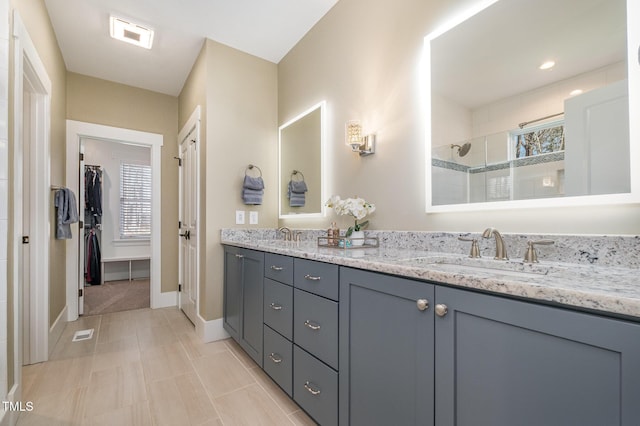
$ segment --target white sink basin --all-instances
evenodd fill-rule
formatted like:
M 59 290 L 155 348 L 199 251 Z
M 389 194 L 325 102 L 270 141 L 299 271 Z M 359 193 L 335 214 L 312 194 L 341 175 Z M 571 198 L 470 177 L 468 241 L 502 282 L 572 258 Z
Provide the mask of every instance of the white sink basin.
M 408 266 L 425 266 L 436 270 L 457 273 L 478 273 L 505 276 L 520 277 L 528 277 L 543 276 L 556 271 L 557 268 L 549 265 L 533 264 L 525 263 L 521 261 L 504 261 L 484 258 L 480 258 L 435 256 L 427 256 L 400 260 L 399 262 Z

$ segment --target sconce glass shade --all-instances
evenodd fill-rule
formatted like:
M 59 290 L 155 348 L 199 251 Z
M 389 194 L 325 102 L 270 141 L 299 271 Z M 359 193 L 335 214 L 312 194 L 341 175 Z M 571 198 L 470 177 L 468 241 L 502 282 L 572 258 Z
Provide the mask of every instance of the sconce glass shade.
M 362 127 L 360 121 L 356 120 L 351 120 L 346 123 L 345 130 L 345 139 L 347 145 L 351 146 L 352 150 L 358 152 L 362 143 Z

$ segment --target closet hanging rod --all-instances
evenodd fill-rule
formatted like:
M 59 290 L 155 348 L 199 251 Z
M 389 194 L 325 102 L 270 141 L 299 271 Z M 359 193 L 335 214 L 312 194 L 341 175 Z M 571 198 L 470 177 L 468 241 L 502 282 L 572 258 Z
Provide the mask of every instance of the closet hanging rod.
M 102 167 L 99 165 L 95 165 L 85 164 L 85 167 L 88 168 L 96 168 L 100 169 Z
M 52 191 L 56 190 L 60 190 L 64 188 L 64 187 L 57 185 L 51 185 L 51 189 Z

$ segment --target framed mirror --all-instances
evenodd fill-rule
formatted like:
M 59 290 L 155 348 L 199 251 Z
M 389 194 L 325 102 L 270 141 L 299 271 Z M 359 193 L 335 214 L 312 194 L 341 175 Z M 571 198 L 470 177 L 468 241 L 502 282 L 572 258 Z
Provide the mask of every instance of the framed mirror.
M 325 102 L 323 101 L 279 127 L 279 218 L 322 216 L 324 212 L 324 187 L 323 180 L 324 144 L 325 132 L 324 128 Z
M 493 0 L 482 4 L 425 38 L 428 112 L 427 138 L 427 212 L 572 205 L 632 203 L 640 201 L 640 129 L 640 120 L 628 120 L 640 113 L 640 74 L 639 59 L 640 31 L 629 19 L 640 12 L 637 2 L 621 0 Z

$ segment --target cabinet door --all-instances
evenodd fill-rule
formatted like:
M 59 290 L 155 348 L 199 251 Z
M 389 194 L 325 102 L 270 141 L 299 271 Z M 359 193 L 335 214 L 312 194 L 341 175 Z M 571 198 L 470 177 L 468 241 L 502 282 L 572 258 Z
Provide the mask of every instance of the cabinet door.
M 434 425 L 434 379 L 433 375 L 434 359 L 434 318 L 432 305 L 427 308 L 420 301 L 424 300 L 433 305 L 434 286 L 430 284 L 347 268 L 340 268 L 340 283 L 340 425 Z
M 549 426 L 582 425 L 640 425 L 640 325 L 567 310 L 443 287 L 436 287 L 436 303 L 447 306 L 448 312 L 442 317 L 436 317 L 436 425 L 508 426 L 515 425 Z
M 240 344 L 254 360 L 257 363 L 261 366 L 263 365 L 262 353 L 263 347 L 263 307 L 264 253 L 251 250 L 243 250 L 241 251 L 242 259 L 242 281 L 243 285 L 242 304 L 242 338 Z
M 242 258 L 240 254 L 240 249 L 234 247 L 224 246 L 224 285 L 223 308 L 224 328 L 235 340 L 239 342 L 241 338 L 241 320 L 242 298 Z

